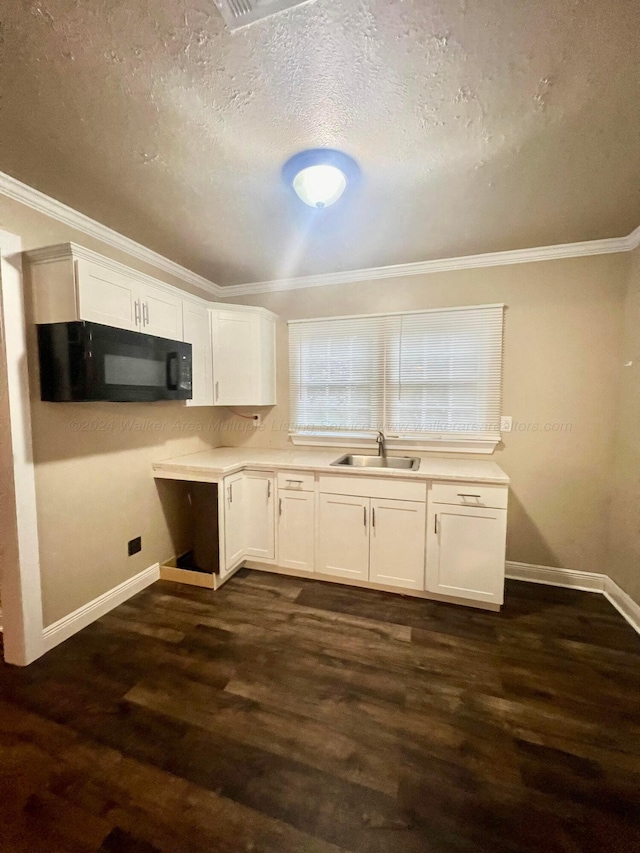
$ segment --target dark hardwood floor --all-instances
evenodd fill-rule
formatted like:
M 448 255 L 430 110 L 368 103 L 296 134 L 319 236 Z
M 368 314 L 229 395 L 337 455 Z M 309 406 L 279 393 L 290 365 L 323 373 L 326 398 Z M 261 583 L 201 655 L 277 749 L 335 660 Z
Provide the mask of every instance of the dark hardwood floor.
M 90 853 L 180 853 L 248 851 L 270 853 L 459 853 L 512 851 L 606 853 L 640 851 L 640 638 L 602 596 L 509 581 L 506 607 L 496 614 L 335 585 L 243 571 L 217 593 L 160 581 L 24 670 L 0 666 L 0 850 L 9 853 Z

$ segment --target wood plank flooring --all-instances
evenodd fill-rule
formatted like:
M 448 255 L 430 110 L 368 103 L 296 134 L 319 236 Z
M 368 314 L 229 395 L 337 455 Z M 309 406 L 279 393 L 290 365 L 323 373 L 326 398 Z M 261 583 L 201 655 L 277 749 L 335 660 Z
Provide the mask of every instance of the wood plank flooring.
M 243 570 L 217 593 L 160 581 L 24 670 L 0 665 L 0 852 L 5 853 L 199 853 L 340 853 L 447 853 L 506 852 L 629 853 L 640 850 L 640 638 L 602 596 L 509 581 L 506 605 L 500 615 L 364 590 Z

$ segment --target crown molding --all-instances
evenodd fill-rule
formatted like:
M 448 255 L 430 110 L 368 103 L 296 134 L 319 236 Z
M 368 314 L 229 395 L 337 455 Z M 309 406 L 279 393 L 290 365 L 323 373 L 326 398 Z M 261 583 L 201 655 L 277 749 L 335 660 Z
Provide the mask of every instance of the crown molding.
M 183 282 L 217 297 L 226 296 L 226 291 L 220 286 L 150 249 L 62 203 L 0 171 L 0 194 L 19 202 L 60 222 L 152 266 L 177 278 Z
M 286 279 L 256 282 L 223 287 L 215 283 L 60 202 L 0 171 L 0 194 L 17 201 L 62 223 L 175 277 L 184 282 L 218 298 L 229 299 L 246 295 L 353 283 L 357 282 L 451 271 L 632 251 L 640 246 L 640 226 L 625 237 L 596 240 L 534 248 L 482 254 L 308 276 Z
M 632 251 L 640 245 L 640 227 L 625 237 L 604 239 L 534 248 L 473 255 L 446 259 L 438 259 L 420 262 L 307 276 L 302 277 L 229 286 L 222 288 L 225 298 L 231 298 L 246 295 L 344 284 L 390 278 L 420 275 L 441 272 L 499 266 Z

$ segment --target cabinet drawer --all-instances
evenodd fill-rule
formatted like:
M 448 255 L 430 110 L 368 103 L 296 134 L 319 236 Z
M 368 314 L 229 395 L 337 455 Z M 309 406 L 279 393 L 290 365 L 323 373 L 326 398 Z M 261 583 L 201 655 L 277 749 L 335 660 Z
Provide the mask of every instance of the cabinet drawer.
M 507 509 L 508 493 L 508 487 L 500 485 L 481 485 L 465 483 L 444 483 L 434 482 L 431 487 L 430 498 L 432 502 L 454 505 L 503 509 Z
M 387 477 L 333 476 L 326 475 L 319 478 L 320 492 L 335 495 L 347 495 L 386 499 L 391 500 L 404 500 L 426 502 L 426 483 L 422 481 L 401 481 Z
M 279 490 L 314 491 L 314 475 L 310 473 L 303 473 L 292 471 L 280 471 L 277 476 L 277 484 Z

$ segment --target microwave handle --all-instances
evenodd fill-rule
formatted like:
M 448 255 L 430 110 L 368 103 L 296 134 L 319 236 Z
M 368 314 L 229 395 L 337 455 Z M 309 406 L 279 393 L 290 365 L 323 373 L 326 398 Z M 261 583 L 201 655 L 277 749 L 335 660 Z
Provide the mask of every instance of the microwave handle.
M 178 389 L 178 352 L 168 352 L 166 358 L 166 383 L 167 389 L 173 391 Z

